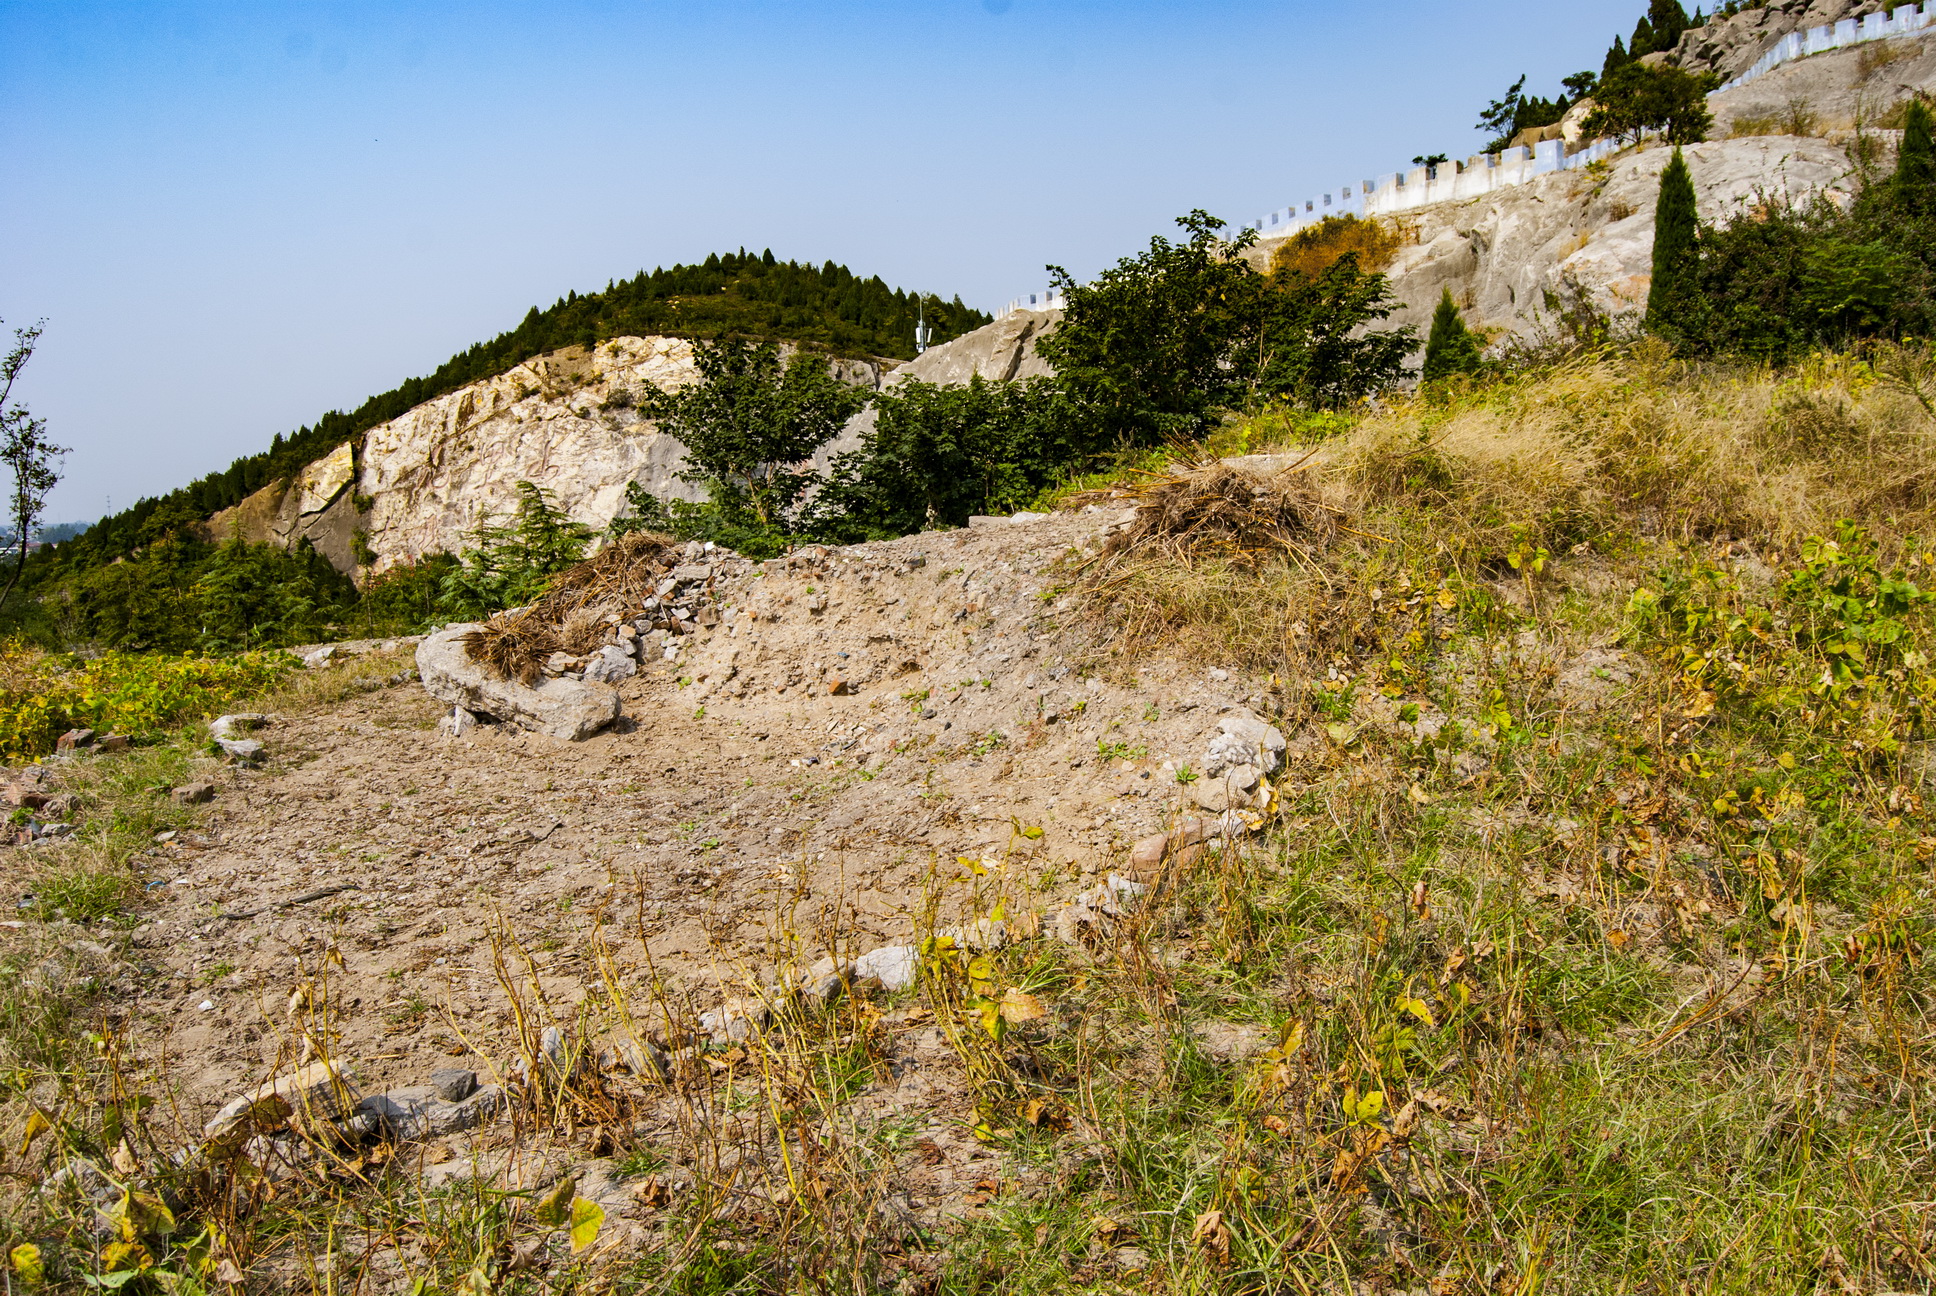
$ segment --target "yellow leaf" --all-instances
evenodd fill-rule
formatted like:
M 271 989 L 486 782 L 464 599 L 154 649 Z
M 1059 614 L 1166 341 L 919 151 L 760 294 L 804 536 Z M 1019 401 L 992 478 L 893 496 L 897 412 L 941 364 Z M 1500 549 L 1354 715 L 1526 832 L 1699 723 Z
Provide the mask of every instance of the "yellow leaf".
M 1029 826 L 1022 829 L 1022 835 L 1029 840 L 1039 840 L 1043 835 L 1043 829 L 1038 826 Z
M 1415 804 L 1422 805 L 1431 804 L 1432 798 L 1419 783 L 1410 783 L 1408 787 L 1408 797 Z
M 37 1108 L 29 1113 L 19 1151 L 24 1155 L 39 1135 L 52 1129 L 51 1123 Z
M 552 1189 L 537 1205 L 534 1212 L 536 1219 L 545 1226 L 551 1228 L 562 1227 L 570 1215 L 571 1205 L 576 1189 L 576 1177 L 568 1175 L 561 1178 Z
M 994 973 L 994 965 L 989 958 L 982 956 L 974 959 L 968 966 L 967 973 L 971 980 L 985 982 L 992 980 Z
M 1348 746 L 1354 741 L 1357 735 L 1357 731 L 1352 725 L 1341 722 L 1328 722 L 1324 727 L 1326 733 L 1334 742 L 1341 746 Z
M 1436 1026 L 1427 1004 L 1416 998 L 1405 997 L 1401 996 L 1396 1000 L 1396 1006 L 1403 1012 L 1409 1013 L 1428 1026 Z
M 999 1006 L 1000 1015 L 1012 1026 L 1042 1019 L 1049 1015 L 1040 998 L 1012 987 L 1004 995 Z
M 9 1255 L 14 1272 L 18 1274 L 23 1284 L 30 1287 L 39 1286 L 44 1280 L 44 1270 L 38 1247 L 30 1243 L 23 1243 L 13 1248 Z
M 987 870 L 979 860 L 964 856 L 958 856 L 956 862 L 976 876 L 986 876 Z
M 572 1251 L 576 1253 L 582 1251 L 596 1239 L 605 1218 L 605 1212 L 597 1203 L 585 1198 L 577 1198 L 571 1203 L 570 1218 L 570 1239 Z

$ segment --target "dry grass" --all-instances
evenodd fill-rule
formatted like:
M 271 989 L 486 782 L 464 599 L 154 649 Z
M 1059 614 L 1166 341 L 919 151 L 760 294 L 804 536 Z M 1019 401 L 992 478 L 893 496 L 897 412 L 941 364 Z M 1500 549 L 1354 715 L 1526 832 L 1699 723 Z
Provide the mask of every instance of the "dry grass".
M 1295 274 L 1315 278 L 1347 254 L 1356 253 L 1360 268 L 1367 272 L 1379 271 L 1387 268 L 1408 240 L 1408 230 L 1394 222 L 1348 216 L 1330 217 L 1293 235 L 1273 253 L 1270 269 L 1273 274 Z
M 579 655 L 597 645 L 611 619 L 638 614 L 652 595 L 658 580 L 672 568 L 671 552 L 678 542 L 653 532 L 633 532 L 613 542 L 588 559 L 554 576 L 547 593 L 529 608 L 498 614 L 464 638 L 469 655 L 500 676 L 532 684 L 540 677 L 543 662 L 556 651 Z
M 1132 555 L 1142 558 L 1158 555 L 1189 565 L 1208 560 L 1253 567 L 1261 562 L 1291 556 L 1308 563 L 1329 544 L 1341 526 L 1342 508 L 1323 499 L 1310 471 L 1312 455 L 1289 467 L 1269 473 L 1250 472 L 1209 457 L 1181 461 L 1165 472 L 1146 474 L 1108 493 L 1115 499 L 1133 501 L 1139 513 L 1129 527 L 1110 539 L 1103 554 L 1105 565 Z

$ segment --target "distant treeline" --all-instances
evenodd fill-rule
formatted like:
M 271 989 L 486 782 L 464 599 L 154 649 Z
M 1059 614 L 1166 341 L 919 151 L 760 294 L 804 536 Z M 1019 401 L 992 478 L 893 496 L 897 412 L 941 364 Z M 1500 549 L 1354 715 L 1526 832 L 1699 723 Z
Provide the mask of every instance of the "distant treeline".
M 770 250 L 755 255 L 742 250 L 693 265 L 654 269 L 585 296 L 573 291 L 546 309 L 532 308 L 516 328 L 455 355 L 428 376 L 410 379 L 347 413 L 334 410 L 286 437 L 278 433 L 268 450 L 242 459 L 164 497 L 147 499 L 94 525 L 78 543 L 90 557 L 105 560 L 123 555 L 190 518 L 205 518 L 279 479 L 288 478 L 337 447 L 429 400 L 571 344 L 589 346 L 611 337 L 657 335 L 707 340 L 734 334 L 764 341 L 794 342 L 840 355 L 912 358 L 917 317 L 924 314 L 937 344 L 989 323 L 992 316 L 952 301 L 890 288 L 877 276 L 864 279 L 830 261 L 819 267 L 776 259 Z

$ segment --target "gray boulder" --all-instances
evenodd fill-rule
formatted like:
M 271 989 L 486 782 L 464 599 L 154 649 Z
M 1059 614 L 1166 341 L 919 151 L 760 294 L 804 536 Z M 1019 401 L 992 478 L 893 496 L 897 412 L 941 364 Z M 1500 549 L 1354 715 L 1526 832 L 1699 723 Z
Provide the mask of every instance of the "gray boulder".
M 460 623 L 425 639 L 416 650 L 416 665 L 425 690 L 438 700 L 480 715 L 489 716 L 547 736 L 574 741 L 586 739 L 616 721 L 622 707 L 616 690 L 605 684 L 557 678 L 544 680 L 535 687 L 491 675 L 481 664 L 471 659 L 460 640 L 477 626 Z
M 607 645 L 591 658 L 584 671 L 584 679 L 589 682 L 616 684 L 635 675 L 637 671 L 637 663 L 627 648 L 617 645 Z

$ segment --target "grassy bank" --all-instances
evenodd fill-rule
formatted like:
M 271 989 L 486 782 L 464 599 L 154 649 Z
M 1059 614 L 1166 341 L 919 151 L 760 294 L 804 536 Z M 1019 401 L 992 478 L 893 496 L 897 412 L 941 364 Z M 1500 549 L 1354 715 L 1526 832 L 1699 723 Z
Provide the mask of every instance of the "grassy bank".
M 1789 371 L 1681 367 L 1646 349 L 1390 407 L 1347 428 L 1243 431 L 1248 451 L 1324 437 L 1298 497 L 1334 518 L 1301 556 L 1130 550 L 1067 577 L 1093 648 L 1091 669 L 1131 676 L 1155 652 L 1253 672 L 1291 746 L 1264 832 L 1181 866 L 1134 916 L 1081 948 L 1031 936 L 984 957 L 928 946 L 921 985 L 899 995 L 781 1002 L 763 1034 L 702 1047 L 693 1013 L 649 976 L 619 975 L 646 939 L 622 887 L 572 935 L 586 993 L 576 1004 L 544 997 L 534 956 L 498 937 L 503 1008 L 522 1057 L 501 1149 L 597 1175 L 427 1189 L 409 1147 L 336 1147 L 287 1179 L 178 1173 L 168 1158 L 191 1134 L 158 1103 L 110 984 L 86 979 L 134 904 L 137 848 L 184 815 L 147 792 L 195 759 L 195 737 L 86 765 L 103 844 L 47 848 L 48 867 L 121 878 L 110 906 L 35 914 L 0 986 L 10 1204 L 3 1242 L 34 1245 L 53 1288 L 127 1271 L 131 1291 L 627 1292 L 1730 1293 L 1921 1290 L 1936 1276 L 1936 1206 L 1931 1206 L 1930 728 L 1936 631 L 1927 581 L 1936 429 L 1906 358 L 1823 358 Z M 130 1195 L 122 1249 L 24 1187 L 79 1153 L 168 1204 L 168 1222 Z M 1044 884 L 1020 848 L 1005 870 L 937 868 L 935 886 L 973 887 L 987 912 L 1026 913 Z M 313 1008 L 288 1014 L 290 1057 L 328 1055 L 333 1001 L 320 963 Z M 940 1148 L 879 1097 L 913 1074 L 959 1144 Z M 813 952 L 809 920 L 781 913 L 772 947 L 733 951 L 737 973 Z M 268 710 L 333 706 L 357 678 L 305 672 Z M 644 1038 L 672 1053 L 664 1085 L 598 1060 Z M 611 1192 L 641 1206 L 641 1222 L 571 1234 Z M 544 1027 L 559 1027 L 567 1055 L 546 1054 Z

